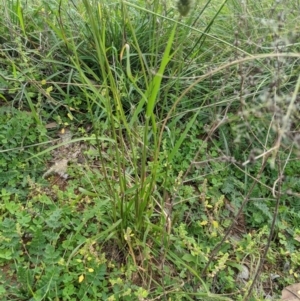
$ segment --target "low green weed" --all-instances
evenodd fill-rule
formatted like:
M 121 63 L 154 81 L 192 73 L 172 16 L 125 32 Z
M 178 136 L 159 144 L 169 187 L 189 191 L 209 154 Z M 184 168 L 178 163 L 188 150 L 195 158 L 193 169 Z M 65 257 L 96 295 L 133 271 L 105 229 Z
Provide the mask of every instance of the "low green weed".
M 48 141 L 45 127 L 42 125 L 37 125 L 36 121 L 30 112 L 25 112 L 14 109 L 4 105 L 1 109 L 0 119 L 0 136 L 2 148 L 0 151 L 1 155 L 0 160 L 1 171 L 0 176 L 0 181 L 2 189 L 2 196 L 17 195 L 19 197 L 24 199 L 26 195 L 26 187 L 28 187 L 28 179 L 37 180 L 38 177 L 44 165 L 43 159 L 35 160 L 29 160 L 33 153 L 40 150 L 44 142 Z

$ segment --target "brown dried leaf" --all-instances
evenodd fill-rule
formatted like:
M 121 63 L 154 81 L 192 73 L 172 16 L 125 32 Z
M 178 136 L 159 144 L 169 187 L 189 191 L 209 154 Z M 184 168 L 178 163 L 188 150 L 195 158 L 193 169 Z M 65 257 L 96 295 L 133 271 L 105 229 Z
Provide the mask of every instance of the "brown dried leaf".
M 298 284 L 295 284 L 288 286 L 282 290 L 282 301 L 299 301 L 300 299 L 300 283 L 296 283 Z

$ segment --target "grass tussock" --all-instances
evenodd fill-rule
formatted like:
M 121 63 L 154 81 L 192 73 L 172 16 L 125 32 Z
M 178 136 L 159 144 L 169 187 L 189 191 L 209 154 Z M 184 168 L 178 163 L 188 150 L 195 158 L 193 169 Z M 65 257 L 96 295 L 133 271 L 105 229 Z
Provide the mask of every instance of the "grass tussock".
M 6 1 L 0 8 L 0 220 L 0 300 L 251 300 L 278 299 L 284 286 L 298 282 L 300 217 L 299 212 L 299 86 L 299 5 L 297 1 L 192 1 L 100 1 L 90 0 Z

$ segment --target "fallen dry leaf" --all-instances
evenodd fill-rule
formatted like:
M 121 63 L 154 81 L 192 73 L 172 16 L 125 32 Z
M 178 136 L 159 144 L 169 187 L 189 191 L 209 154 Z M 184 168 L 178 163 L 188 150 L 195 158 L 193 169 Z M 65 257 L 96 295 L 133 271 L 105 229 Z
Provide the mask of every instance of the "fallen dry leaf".
M 300 283 L 296 283 L 298 284 L 295 284 L 288 286 L 282 290 L 282 301 L 299 301 L 300 299 Z

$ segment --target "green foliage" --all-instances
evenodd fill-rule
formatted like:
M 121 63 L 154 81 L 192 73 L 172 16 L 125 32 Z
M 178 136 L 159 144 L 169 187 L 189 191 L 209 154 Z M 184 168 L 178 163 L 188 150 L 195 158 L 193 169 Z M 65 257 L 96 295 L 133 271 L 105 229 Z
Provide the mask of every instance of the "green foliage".
M 244 1 L 163 1 L 24 1 L 18 0 L 5 3 L 0 10 L 0 146 L 0 266 L 4 273 L 0 277 L 0 298 L 4 300 L 227 300 L 265 299 L 265 287 L 274 287 L 274 299 L 282 287 L 297 281 L 299 265 L 300 218 L 299 197 L 299 139 L 298 134 L 299 50 L 296 2 Z M 42 177 L 48 167 L 59 163 L 62 156 L 68 163 L 67 178 L 55 173 Z M 60 137 L 67 127 L 75 138 L 56 146 L 57 130 L 61 128 Z M 253 287 L 255 273 L 261 266 L 262 270 L 257 287 Z M 249 270 L 249 278 L 245 279 L 239 276 L 246 266 Z M 279 279 L 270 283 L 270 275 L 280 275 Z
M 4 188 L 7 195 L 14 193 L 19 195 L 19 197 L 24 196 L 25 188 L 28 184 L 28 178 L 36 178 L 38 174 L 44 166 L 42 160 L 29 160 L 33 153 L 42 148 L 37 145 L 47 140 L 47 137 L 45 127 L 41 125 L 37 125 L 34 118 L 30 112 L 24 112 L 8 107 L 4 107 L 1 109 L 0 120 L 0 133 L 1 145 L 5 146 L 1 150 L 0 164 L 1 168 L 0 179 L 0 185 Z M 4 191 L 2 191 L 3 198 L 5 196 Z

